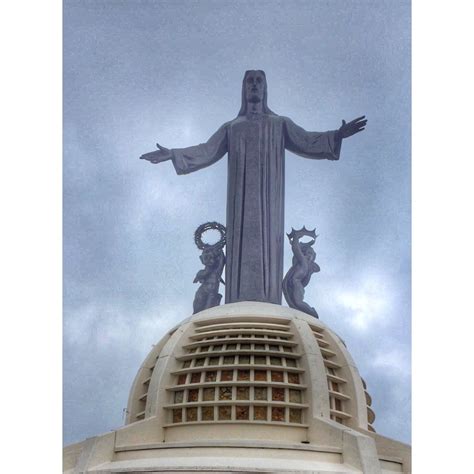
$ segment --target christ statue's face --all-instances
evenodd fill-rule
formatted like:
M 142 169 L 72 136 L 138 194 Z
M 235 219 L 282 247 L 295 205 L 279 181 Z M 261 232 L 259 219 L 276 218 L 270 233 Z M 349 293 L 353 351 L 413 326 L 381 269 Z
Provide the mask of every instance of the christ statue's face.
M 249 71 L 246 75 L 245 84 L 246 90 L 246 97 L 248 101 L 253 102 L 259 102 L 263 101 L 264 96 L 265 82 L 265 77 L 262 71 Z

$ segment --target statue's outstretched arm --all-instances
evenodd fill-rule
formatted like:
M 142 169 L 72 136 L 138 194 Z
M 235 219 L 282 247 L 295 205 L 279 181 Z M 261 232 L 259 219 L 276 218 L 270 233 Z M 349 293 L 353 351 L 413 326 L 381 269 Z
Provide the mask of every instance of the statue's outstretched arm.
M 307 158 L 316 159 L 321 159 L 338 160 L 340 155 L 342 140 L 351 136 L 365 129 L 367 122 L 364 115 L 346 123 L 343 119 L 341 127 L 337 130 L 322 132 L 309 132 L 297 125 L 290 119 L 285 117 L 285 147 L 296 154 Z
M 285 130 L 285 148 L 302 157 L 313 159 L 320 159 L 339 160 L 342 138 L 338 135 L 336 130 L 324 132 L 310 132 L 297 125 L 290 119 L 285 117 L 284 132 Z
M 218 131 L 211 136 L 207 142 L 198 145 L 185 148 L 168 149 L 157 144 L 158 150 L 141 156 L 140 158 L 150 161 L 152 163 L 158 163 L 172 159 L 177 174 L 187 174 L 211 165 L 223 157 L 228 150 L 227 129 L 227 124 L 224 124 Z
M 299 241 L 297 238 L 293 238 L 290 242 L 291 244 L 293 253 L 296 258 L 300 264 L 307 262 L 303 254 L 300 246 Z

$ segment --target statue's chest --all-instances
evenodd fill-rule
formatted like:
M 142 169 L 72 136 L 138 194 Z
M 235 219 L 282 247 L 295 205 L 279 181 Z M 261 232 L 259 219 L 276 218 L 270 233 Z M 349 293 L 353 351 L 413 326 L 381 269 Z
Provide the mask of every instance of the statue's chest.
M 268 142 L 272 141 L 281 135 L 281 123 L 269 117 L 265 117 L 257 119 L 247 119 L 236 122 L 230 128 L 230 142 L 236 144 L 244 144 L 248 146 L 261 146 Z

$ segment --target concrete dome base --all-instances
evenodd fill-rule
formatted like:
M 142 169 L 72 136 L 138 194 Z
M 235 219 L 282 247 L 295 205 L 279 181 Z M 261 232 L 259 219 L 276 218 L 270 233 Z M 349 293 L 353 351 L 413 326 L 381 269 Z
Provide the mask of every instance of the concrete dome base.
M 215 307 L 192 316 L 170 331 L 150 352 L 138 372 L 131 390 L 128 405 L 127 425 L 115 431 L 66 447 L 64 451 L 64 473 L 213 472 L 283 472 L 380 474 L 411 471 L 410 446 L 376 434 L 371 425 L 375 417 L 371 407 L 371 398 L 343 341 L 320 321 L 296 310 L 267 303 L 243 302 Z

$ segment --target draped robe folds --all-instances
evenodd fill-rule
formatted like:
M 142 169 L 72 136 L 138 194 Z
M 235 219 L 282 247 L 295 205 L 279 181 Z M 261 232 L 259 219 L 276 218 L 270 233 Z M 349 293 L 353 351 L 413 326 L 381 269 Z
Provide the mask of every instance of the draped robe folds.
M 285 149 L 306 158 L 339 160 L 341 140 L 336 138 L 336 132 L 307 132 L 286 117 L 268 114 L 262 114 L 255 117 L 240 116 L 222 126 L 206 143 L 185 148 L 171 150 L 173 164 L 178 174 L 187 174 L 211 165 L 228 153 L 228 160 L 226 264 L 226 281 L 225 302 L 257 301 L 281 304 L 282 294 L 284 231 L 284 159 Z

